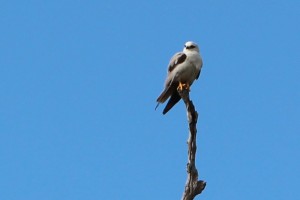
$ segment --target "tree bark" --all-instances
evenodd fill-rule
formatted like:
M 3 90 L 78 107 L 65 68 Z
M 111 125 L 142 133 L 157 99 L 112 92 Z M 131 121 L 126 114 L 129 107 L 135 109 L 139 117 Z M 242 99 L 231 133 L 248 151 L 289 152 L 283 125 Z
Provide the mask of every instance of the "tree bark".
M 188 122 L 189 124 L 189 137 L 187 142 L 188 146 L 188 155 L 187 172 L 188 174 L 184 192 L 182 198 L 182 200 L 192 200 L 205 189 L 206 183 L 205 181 L 201 180 L 198 181 L 198 172 L 195 165 L 196 152 L 197 148 L 196 143 L 196 137 L 197 131 L 196 126 L 198 117 L 198 113 L 195 110 L 195 108 L 192 102 L 189 97 L 189 89 L 183 89 L 178 91 L 186 106 Z

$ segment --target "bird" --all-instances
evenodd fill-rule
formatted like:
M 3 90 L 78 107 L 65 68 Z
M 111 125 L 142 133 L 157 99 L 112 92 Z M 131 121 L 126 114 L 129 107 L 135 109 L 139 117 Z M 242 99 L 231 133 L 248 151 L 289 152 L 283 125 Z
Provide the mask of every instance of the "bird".
M 159 104 L 164 103 L 168 98 L 169 100 L 163 111 L 164 115 L 177 103 L 181 100 L 181 96 L 179 95 L 178 90 L 183 90 L 183 88 L 190 90 L 190 86 L 192 85 L 195 80 L 199 78 L 203 63 L 199 48 L 197 44 L 193 41 L 189 41 L 184 44 L 183 51 L 177 53 L 173 55 L 170 61 L 168 66 L 167 75 L 164 86 L 164 90 L 161 93 L 157 99 L 157 105 L 155 111 Z

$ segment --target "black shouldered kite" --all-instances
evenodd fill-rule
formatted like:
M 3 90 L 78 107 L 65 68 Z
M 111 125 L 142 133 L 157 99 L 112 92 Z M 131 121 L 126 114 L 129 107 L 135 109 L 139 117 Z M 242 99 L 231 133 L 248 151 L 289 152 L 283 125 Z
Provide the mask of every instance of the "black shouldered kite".
M 165 87 L 163 91 L 157 99 L 157 103 L 156 109 L 160 103 L 163 103 L 170 97 L 169 101 L 163 111 L 163 114 L 166 114 L 176 103 L 180 101 L 181 98 L 177 90 L 177 89 L 181 89 L 181 91 L 183 87 L 189 89 L 192 84 L 194 80 L 198 79 L 200 74 L 203 63 L 199 52 L 199 48 L 197 44 L 191 41 L 187 41 L 184 46 L 183 52 L 179 52 L 174 55 L 170 60 L 167 73 L 167 77 L 165 83 Z

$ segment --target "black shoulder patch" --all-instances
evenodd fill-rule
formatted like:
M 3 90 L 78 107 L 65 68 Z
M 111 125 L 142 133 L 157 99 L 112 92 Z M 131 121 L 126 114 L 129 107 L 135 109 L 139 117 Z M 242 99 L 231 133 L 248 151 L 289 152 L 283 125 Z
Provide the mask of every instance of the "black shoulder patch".
M 187 56 L 185 55 L 187 54 L 182 53 L 178 53 L 174 55 L 171 60 L 169 66 L 168 71 L 170 72 L 178 65 L 184 62 L 185 61 Z

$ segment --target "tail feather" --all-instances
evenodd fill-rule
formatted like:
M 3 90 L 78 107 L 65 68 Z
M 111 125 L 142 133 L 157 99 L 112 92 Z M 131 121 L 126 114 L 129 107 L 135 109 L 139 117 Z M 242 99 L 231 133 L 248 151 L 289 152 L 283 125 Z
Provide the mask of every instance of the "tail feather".
M 163 114 L 166 114 L 175 104 L 179 102 L 181 98 L 178 92 L 176 91 L 178 90 L 175 90 L 172 95 L 163 111 Z
M 164 90 L 157 99 L 157 102 L 160 103 L 164 103 L 172 94 L 175 88 L 176 91 L 176 87 L 173 86 L 175 85 L 171 85 L 167 87 L 164 89 Z

